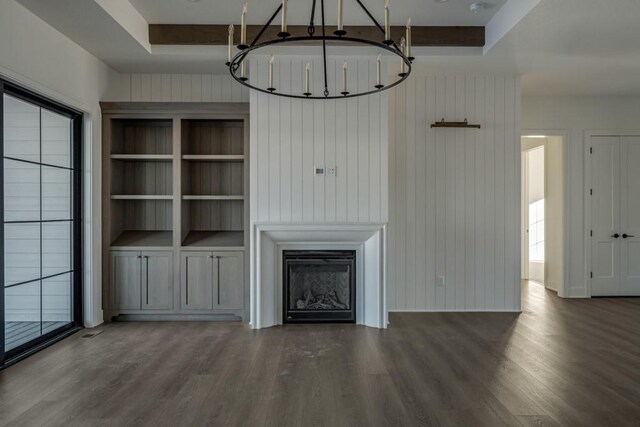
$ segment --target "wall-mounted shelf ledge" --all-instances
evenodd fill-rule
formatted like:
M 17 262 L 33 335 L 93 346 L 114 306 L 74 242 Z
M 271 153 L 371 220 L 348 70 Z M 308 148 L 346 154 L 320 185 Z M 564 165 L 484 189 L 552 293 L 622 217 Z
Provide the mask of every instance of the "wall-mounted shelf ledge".
M 111 200 L 172 200 L 174 196 L 170 195 L 111 195 Z
M 141 161 L 173 161 L 173 155 L 169 154 L 113 154 L 109 157 L 113 160 L 118 160 Z
M 195 155 L 189 154 L 187 155 L 183 155 L 182 158 L 183 160 L 200 161 L 245 161 L 245 155 Z
M 184 200 L 244 200 L 244 196 L 240 195 L 185 195 L 181 197 Z
M 469 124 L 466 118 L 463 122 L 445 122 L 444 117 L 440 122 L 436 122 L 431 124 L 431 128 L 456 128 L 477 129 L 481 129 L 481 124 Z

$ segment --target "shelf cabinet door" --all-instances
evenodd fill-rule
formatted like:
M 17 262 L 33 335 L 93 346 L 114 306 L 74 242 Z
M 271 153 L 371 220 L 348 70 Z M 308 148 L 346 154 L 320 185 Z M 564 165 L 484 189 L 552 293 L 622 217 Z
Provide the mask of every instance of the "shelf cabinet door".
M 213 270 L 215 275 L 214 278 L 214 289 L 216 294 L 214 296 L 214 308 L 221 309 L 242 309 L 244 305 L 244 254 L 241 252 L 213 252 L 214 263 Z
M 141 256 L 140 252 L 134 251 L 111 252 L 111 307 L 115 309 L 130 310 L 141 310 Z
M 173 252 L 169 251 L 151 251 L 142 253 L 142 308 L 148 310 L 172 310 L 174 307 L 174 289 Z
M 213 307 L 213 277 L 214 277 L 212 257 L 211 252 L 183 252 L 181 255 L 181 306 L 183 310 L 211 310 Z

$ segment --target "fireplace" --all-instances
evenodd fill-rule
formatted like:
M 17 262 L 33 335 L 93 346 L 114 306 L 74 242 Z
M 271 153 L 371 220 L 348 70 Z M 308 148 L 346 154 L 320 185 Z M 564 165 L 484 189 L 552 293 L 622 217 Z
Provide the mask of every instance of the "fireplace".
M 355 323 L 356 257 L 356 251 L 350 250 L 322 251 L 294 250 L 283 251 L 283 322 L 288 323 Z

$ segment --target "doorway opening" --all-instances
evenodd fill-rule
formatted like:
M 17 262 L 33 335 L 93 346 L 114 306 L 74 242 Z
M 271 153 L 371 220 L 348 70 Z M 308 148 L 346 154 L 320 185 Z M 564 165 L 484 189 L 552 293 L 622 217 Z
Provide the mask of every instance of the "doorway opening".
M 538 283 L 564 297 L 565 275 L 565 223 L 564 219 L 565 205 L 565 185 L 564 180 L 565 168 L 564 140 L 562 136 L 523 135 L 521 142 L 522 152 L 522 266 L 522 279 Z

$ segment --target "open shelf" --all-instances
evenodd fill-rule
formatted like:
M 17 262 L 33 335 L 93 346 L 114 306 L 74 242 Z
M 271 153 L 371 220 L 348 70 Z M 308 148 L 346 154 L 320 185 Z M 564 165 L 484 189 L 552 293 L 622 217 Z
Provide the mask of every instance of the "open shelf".
M 199 248 L 244 248 L 244 231 L 190 231 L 182 243 L 182 247 Z
M 125 248 L 138 247 L 171 248 L 173 244 L 172 234 L 173 230 L 173 201 L 163 199 L 157 200 L 147 199 L 154 196 L 121 196 L 127 198 L 115 199 L 113 195 L 110 205 L 110 240 L 112 248 L 117 247 Z M 143 199 L 138 198 L 134 199 L 130 197 L 146 197 Z
M 244 155 L 244 123 L 240 120 L 184 120 L 182 123 L 182 155 Z
M 244 195 L 183 195 L 182 198 L 184 200 L 244 200 Z
M 170 195 L 111 195 L 111 200 L 172 200 L 174 196 Z
M 161 155 L 163 160 L 153 159 L 146 159 L 147 155 L 134 155 L 136 159 L 126 158 L 111 159 L 111 194 L 119 198 L 123 196 L 132 196 L 127 199 L 142 199 L 146 197 L 149 199 L 171 199 L 173 191 L 173 162 L 164 159 L 165 156 L 172 157 L 169 155 Z M 153 157 L 158 157 L 158 155 L 153 155 Z M 125 155 L 128 157 L 132 155 Z
M 182 160 L 197 161 L 217 161 L 240 162 L 245 160 L 245 156 L 241 154 L 233 155 L 207 155 L 191 154 L 187 154 L 182 156 Z
M 185 199 L 200 200 L 243 200 L 244 186 L 244 163 L 240 162 L 233 162 L 225 161 L 221 162 L 209 161 L 200 161 L 198 162 L 182 161 L 182 193 Z
M 183 242 L 182 247 L 233 248 L 244 248 L 244 203 L 242 199 L 225 200 L 208 198 L 213 196 L 199 196 L 204 198 L 186 199 L 182 201 L 181 216 L 181 235 Z
M 113 160 L 136 161 L 173 161 L 173 155 L 169 154 L 113 154 L 109 157 Z
M 134 231 L 128 230 L 122 232 L 111 244 L 111 248 L 131 248 L 135 247 L 140 248 L 148 247 L 153 248 L 172 248 L 173 244 L 173 233 L 170 231 Z
M 148 120 L 132 119 L 115 119 L 111 121 L 111 154 L 118 155 L 172 155 L 173 122 L 169 119 Z

